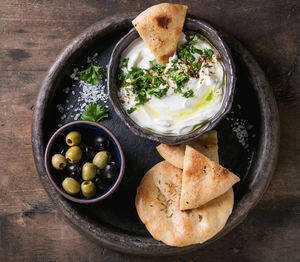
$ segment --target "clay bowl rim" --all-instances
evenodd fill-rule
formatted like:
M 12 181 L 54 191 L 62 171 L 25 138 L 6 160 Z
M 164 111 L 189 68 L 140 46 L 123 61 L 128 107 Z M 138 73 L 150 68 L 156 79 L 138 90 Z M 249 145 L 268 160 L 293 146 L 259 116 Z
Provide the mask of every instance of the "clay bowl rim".
M 84 120 L 76 120 L 78 121 L 71 122 L 64 125 L 57 130 L 55 132 L 51 137 L 48 142 L 46 148 L 44 156 L 44 163 L 47 175 L 50 181 L 55 188 L 61 195 L 70 200 L 74 202 L 82 204 L 86 204 L 95 203 L 107 198 L 117 189 L 123 178 L 125 170 L 125 157 L 121 145 L 116 137 L 109 129 L 98 123 Z M 83 125 L 94 126 L 105 131 L 109 136 L 116 144 L 115 148 L 119 152 L 120 156 L 120 170 L 117 179 L 113 185 L 108 191 L 101 195 L 97 197 L 89 199 L 82 199 L 68 194 L 62 190 L 62 188 L 57 185 L 52 176 L 49 161 L 51 149 L 56 139 L 60 136 L 62 132 L 71 127 L 77 125 Z
M 193 131 L 189 133 L 181 135 L 173 135 L 169 136 L 155 133 L 148 129 L 142 127 L 135 123 L 125 111 L 121 104 L 117 94 L 118 84 L 116 78 L 116 73 L 119 65 L 122 52 L 129 46 L 122 46 L 129 38 L 136 36 L 135 39 L 139 37 L 138 33 L 134 27 L 124 36 L 118 41 L 113 50 L 109 62 L 107 76 L 107 88 L 110 101 L 117 115 L 132 133 L 140 137 L 152 140 L 160 143 L 171 144 L 178 144 L 192 140 L 198 137 L 204 133 L 214 128 L 230 110 L 233 104 L 234 92 L 236 81 L 236 72 L 234 62 L 229 48 L 219 32 L 209 24 L 200 19 L 195 20 L 187 14 L 185 25 L 189 23 L 196 24 L 198 29 L 197 30 L 202 32 L 208 32 L 214 35 L 215 39 L 213 41 L 205 35 L 204 36 L 212 43 L 219 52 L 222 58 L 226 78 L 224 94 L 222 104 L 220 110 L 207 122 Z M 219 48 L 215 46 L 218 42 Z

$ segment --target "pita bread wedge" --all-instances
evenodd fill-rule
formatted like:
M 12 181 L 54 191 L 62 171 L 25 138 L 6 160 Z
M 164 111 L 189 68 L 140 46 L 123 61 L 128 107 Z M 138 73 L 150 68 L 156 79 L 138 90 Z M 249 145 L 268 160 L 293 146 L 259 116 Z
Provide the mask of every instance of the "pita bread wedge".
M 180 210 L 186 210 L 196 208 L 201 206 L 205 204 L 209 201 L 221 195 L 227 191 L 236 183 L 240 180 L 237 176 L 225 168 L 218 164 L 212 161 L 196 150 L 191 147 L 187 145 L 185 153 L 184 162 L 181 193 L 180 202 Z
M 196 139 L 182 144 L 176 145 L 172 145 L 160 144 L 157 148 L 160 155 L 166 160 L 176 167 L 183 169 L 185 149 L 186 145 L 188 145 L 192 147 L 206 156 L 217 163 L 219 162 L 218 153 L 218 145 L 217 132 L 214 130 L 212 130 L 202 135 Z
M 164 64 L 169 61 L 169 57 L 173 56 L 176 50 L 178 40 L 182 30 L 186 14 L 187 6 L 183 5 L 164 3 L 150 7 L 137 16 L 132 22 L 139 34 L 153 54 L 154 54 L 158 62 Z
M 232 211 L 234 199 L 232 188 L 222 195 L 199 208 L 186 211 L 180 211 L 180 193 L 182 178 L 182 170 L 175 167 L 166 161 L 163 161 L 151 168 L 144 176 L 138 188 L 135 203 L 138 214 L 140 218 L 150 233 L 155 239 L 163 242 L 168 245 L 180 247 L 204 242 L 214 236 L 223 228 L 226 223 L 228 218 Z

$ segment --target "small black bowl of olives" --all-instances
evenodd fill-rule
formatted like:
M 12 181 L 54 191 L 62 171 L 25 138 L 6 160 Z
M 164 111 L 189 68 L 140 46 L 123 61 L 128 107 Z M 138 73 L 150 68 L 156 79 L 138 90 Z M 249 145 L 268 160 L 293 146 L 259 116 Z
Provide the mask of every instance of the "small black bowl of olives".
M 122 149 L 117 139 L 106 127 L 94 122 L 80 120 L 65 125 L 57 130 L 50 139 L 46 148 L 45 157 L 45 165 L 48 176 L 51 182 L 58 192 L 68 199 L 78 203 L 94 203 L 106 198 L 113 193 L 120 183 L 123 177 L 125 168 L 125 161 Z

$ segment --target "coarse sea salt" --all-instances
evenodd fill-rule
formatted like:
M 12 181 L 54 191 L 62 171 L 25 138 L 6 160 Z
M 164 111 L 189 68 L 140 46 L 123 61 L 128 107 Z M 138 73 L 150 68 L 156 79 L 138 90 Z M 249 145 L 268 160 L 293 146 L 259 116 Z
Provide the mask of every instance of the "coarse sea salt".
M 75 98 L 75 102 L 73 98 L 71 99 L 66 99 L 64 106 L 61 103 L 56 106 L 61 114 L 60 120 L 62 121 L 70 118 L 74 120 L 78 120 L 88 104 L 95 103 L 100 104 L 108 108 L 107 101 L 108 103 L 108 97 L 106 89 L 106 85 L 107 79 L 102 80 L 101 79 L 97 85 L 92 85 L 83 81 L 79 79 L 78 74 L 79 68 L 74 68 L 70 78 L 76 82 L 72 84 L 72 87 L 67 87 L 62 90 L 65 94 L 72 94 Z M 88 57 L 87 60 L 91 62 L 94 58 L 98 56 L 98 53 L 95 53 L 92 57 Z M 58 126 L 62 126 L 61 122 Z
M 236 136 L 239 142 L 248 153 L 249 151 L 249 136 L 250 138 L 248 131 L 252 130 L 254 126 L 251 124 L 247 123 L 247 121 L 241 117 L 238 117 L 234 118 L 235 113 L 236 112 L 232 111 L 230 112 L 231 116 L 226 117 L 226 120 L 231 122 L 230 124 L 232 129 Z M 241 105 L 237 105 L 238 110 L 240 110 L 242 109 Z M 255 134 L 254 134 L 250 137 L 254 138 L 255 136 Z
M 246 121 L 241 119 L 238 119 L 237 121 L 233 123 L 233 125 L 232 130 L 234 131 L 239 142 L 244 148 L 245 149 L 247 149 L 249 147 L 248 140 L 248 132 L 246 128 Z
M 82 80 L 80 80 L 79 85 L 81 87 L 81 91 L 79 92 L 79 96 L 78 101 L 83 103 L 85 105 L 93 102 L 96 103 L 99 101 L 106 103 L 108 99 L 108 94 L 107 96 L 105 85 L 102 84 L 104 83 L 100 83 L 97 85 L 93 85 L 86 83 Z

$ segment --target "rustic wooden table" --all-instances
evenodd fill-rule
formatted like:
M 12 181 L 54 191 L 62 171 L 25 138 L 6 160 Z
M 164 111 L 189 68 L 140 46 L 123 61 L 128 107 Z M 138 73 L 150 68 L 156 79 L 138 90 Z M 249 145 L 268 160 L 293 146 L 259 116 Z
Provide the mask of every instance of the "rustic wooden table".
M 31 126 L 32 112 L 40 85 L 48 69 L 62 49 L 79 33 L 94 22 L 117 13 L 142 10 L 160 1 L 137 1 L 54 0 L 50 1 L 24 0 L 0 0 L 0 137 L 1 141 L 0 160 L 0 261 L 153 261 L 153 258 L 143 258 L 120 254 L 100 246 L 75 230 L 62 218 L 44 190 L 34 166 L 31 145 Z M 213 261 L 300 261 L 300 172 L 299 138 L 300 130 L 300 93 L 299 40 L 300 6 L 297 0 L 284 1 L 280 0 L 212 1 L 194 1 L 174 1 L 189 4 L 189 13 L 202 18 L 230 33 L 242 42 L 251 52 L 265 71 L 277 98 L 281 123 L 281 132 L 280 153 L 277 168 L 270 186 L 263 198 L 243 223 L 229 234 L 206 248 L 184 256 L 159 259 L 157 261 Z

